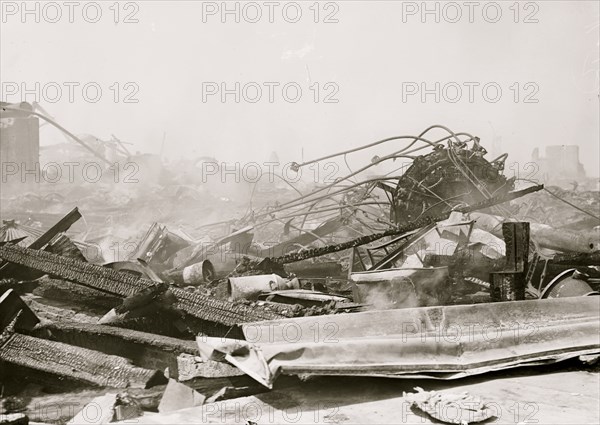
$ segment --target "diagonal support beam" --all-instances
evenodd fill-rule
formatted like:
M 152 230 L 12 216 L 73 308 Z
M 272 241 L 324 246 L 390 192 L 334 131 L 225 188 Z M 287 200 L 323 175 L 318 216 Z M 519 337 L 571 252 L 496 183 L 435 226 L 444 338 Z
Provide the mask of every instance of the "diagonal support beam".
M 23 266 L 38 270 L 50 275 L 110 294 L 125 298 L 154 287 L 157 283 L 153 281 L 103 267 L 50 253 L 16 246 L 0 246 L 0 259 Z M 251 306 L 230 302 L 173 287 L 169 288 L 176 299 L 172 306 L 197 319 L 231 326 L 247 322 L 276 319 L 285 317 L 262 306 Z

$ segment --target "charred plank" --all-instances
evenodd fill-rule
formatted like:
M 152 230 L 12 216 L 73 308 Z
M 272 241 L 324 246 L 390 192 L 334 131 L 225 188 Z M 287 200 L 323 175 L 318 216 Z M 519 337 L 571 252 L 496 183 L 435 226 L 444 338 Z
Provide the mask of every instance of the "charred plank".
M 162 372 L 146 369 L 134 366 L 124 358 L 105 354 L 100 352 L 25 335 L 14 333 L 0 349 L 0 362 L 58 376 L 69 379 L 94 385 L 118 388 L 135 387 L 146 388 L 165 380 Z
M 33 250 L 16 246 L 2 246 L 0 250 L 0 258 L 7 261 L 31 268 L 113 295 L 126 298 L 158 285 L 156 282 L 99 266 L 67 258 L 46 252 Z M 171 306 L 197 319 L 233 327 L 239 323 L 275 319 L 283 316 L 260 306 L 250 306 L 217 299 L 208 296 L 190 292 L 174 287 L 170 289 L 176 300 Z

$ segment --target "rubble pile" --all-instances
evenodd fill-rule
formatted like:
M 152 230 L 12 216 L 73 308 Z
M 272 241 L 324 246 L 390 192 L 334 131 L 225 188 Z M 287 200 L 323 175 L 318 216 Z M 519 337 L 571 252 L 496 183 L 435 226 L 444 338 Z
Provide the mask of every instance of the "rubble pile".
M 489 162 L 479 138 L 434 125 L 417 136 L 398 136 L 293 166 L 296 171 L 326 159 L 337 158 L 392 142 L 404 148 L 374 158 L 363 167 L 333 181 L 293 184 L 278 181 L 250 186 L 250 198 L 238 201 L 193 178 L 197 163 L 157 164 L 154 157 L 139 157 L 160 170 L 151 183 L 128 189 L 104 180 L 89 191 L 74 183 L 60 196 L 56 186 L 41 185 L 36 192 L 15 193 L 4 199 L 0 235 L 0 368 L 3 396 L 1 413 L 17 424 L 26 416 L 34 422 L 83 423 L 87 403 L 104 407 L 98 423 L 124 421 L 155 412 L 163 413 L 301 384 L 296 376 L 345 375 L 451 379 L 524 365 L 544 365 L 581 357 L 591 364 L 600 354 L 597 296 L 600 285 L 600 197 L 598 192 L 572 192 L 504 177 L 505 154 Z M 422 390 L 412 399 L 415 406 L 438 419 L 437 406 L 455 400 L 472 400 L 465 395 L 456 398 Z M 536 337 L 515 342 L 506 335 L 489 343 L 488 332 L 516 331 L 525 324 L 538 326 Z M 434 338 L 438 331 L 474 323 L 469 340 L 460 335 L 451 342 Z M 51 404 L 56 393 L 73 404 L 50 419 L 37 407 Z M 492 416 L 479 398 L 473 423 Z M 381 166 L 402 159 L 411 165 L 383 172 Z M 442 132 L 443 138 L 429 140 L 432 132 Z
M 555 186 L 547 187 L 545 191 L 534 194 L 527 199 L 527 203 L 523 202 L 519 205 L 517 214 L 520 219 L 549 225 L 553 227 L 584 231 L 597 226 L 599 222 L 593 218 L 600 210 L 600 200 L 598 196 L 598 191 L 583 191 L 565 190 Z

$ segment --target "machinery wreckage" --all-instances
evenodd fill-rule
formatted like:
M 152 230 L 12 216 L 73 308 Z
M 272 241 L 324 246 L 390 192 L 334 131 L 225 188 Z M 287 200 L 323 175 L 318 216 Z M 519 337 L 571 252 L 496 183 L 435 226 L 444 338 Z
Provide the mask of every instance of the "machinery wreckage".
M 295 171 L 317 162 L 392 142 L 403 149 L 375 158 L 368 164 L 329 184 L 317 185 L 293 198 L 291 188 L 275 203 L 251 204 L 242 216 L 228 221 L 226 233 L 222 223 L 195 228 L 207 235 L 198 239 L 172 228 L 168 221 L 152 224 L 127 258 L 106 262 L 85 254 L 95 241 L 70 229 L 83 217 L 77 206 L 44 232 L 12 220 L 4 220 L 1 233 L 0 364 L 5 387 L 4 414 L 28 415 L 32 420 L 45 420 L 19 393 L 24 377 L 83 388 L 117 389 L 115 394 L 94 393 L 94 401 L 106 407 L 100 423 L 130 419 L 152 411 L 167 412 L 267 391 L 275 386 L 299 385 L 292 376 L 338 375 L 448 380 L 510 368 L 545 365 L 578 358 L 585 369 L 600 357 L 600 313 L 598 291 L 600 284 L 600 218 L 585 207 L 598 210 L 598 192 L 584 205 L 576 205 L 554 189 L 504 176 L 505 154 L 489 162 L 478 137 L 434 125 L 417 136 L 394 137 L 294 166 Z M 576 211 L 576 217 L 559 224 L 555 213 L 550 224 L 541 207 Z M 368 174 L 374 167 L 400 159 L 409 165 L 382 175 Z M 59 414 L 53 421 L 79 423 L 76 410 Z M 433 131 L 445 133 L 438 141 L 425 138 Z M 538 209 L 529 204 L 524 212 L 521 200 L 535 199 Z M 98 223 L 91 208 L 89 223 Z M 38 395 L 37 402 L 50 403 Z

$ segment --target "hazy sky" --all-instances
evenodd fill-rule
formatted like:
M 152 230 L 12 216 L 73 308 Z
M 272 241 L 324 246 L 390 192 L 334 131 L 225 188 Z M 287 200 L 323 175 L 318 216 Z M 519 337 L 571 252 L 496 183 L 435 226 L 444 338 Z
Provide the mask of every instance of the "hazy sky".
M 275 149 L 283 160 L 299 160 L 303 146 L 305 159 L 395 135 L 416 134 L 431 124 L 443 124 L 454 130 L 478 134 L 489 151 L 508 152 L 512 161 L 528 161 L 534 148 L 554 144 L 580 144 L 587 174 L 599 175 L 599 1 L 546 1 L 525 3 L 499 2 L 502 15 L 494 24 L 496 9 L 487 2 L 475 2 L 471 24 L 466 2 L 428 4 L 431 9 L 439 8 L 439 23 L 434 13 L 422 16 L 422 2 L 365 1 L 301 2 L 302 17 L 294 24 L 295 8 L 276 1 L 272 22 L 265 1 L 246 6 L 239 2 L 240 22 L 236 24 L 234 15 L 221 16 L 222 2 L 144 1 L 119 4 L 117 18 L 111 2 L 101 2 L 102 17 L 94 24 L 95 8 L 77 1 L 71 24 L 64 1 L 50 6 L 30 1 L 29 8 L 40 7 L 39 24 L 34 14 L 22 15 L 21 2 L 2 2 L 0 79 L 3 85 L 2 100 L 20 101 L 23 85 L 37 92 L 43 107 L 70 131 L 108 138 L 113 134 L 134 144 L 137 150 L 158 153 L 166 131 L 165 155 L 171 158 L 212 155 L 224 160 L 266 160 Z M 235 82 L 240 82 L 240 103 L 230 93 L 223 104 L 220 94 L 205 97 L 207 88 L 225 84 L 235 92 Z M 65 140 L 52 129 L 42 129 L 42 144 Z M 95 98 L 94 86 L 103 89 L 97 104 L 83 98 L 81 86 L 90 82 L 89 99 Z M 288 82 L 288 99 L 295 97 L 294 86 L 303 89 L 299 101 L 293 103 L 285 98 L 281 87 Z M 66 83 L 79 83 L 70 102 Z M 255 103 L 249 102 L 256 97 L 256 86 L 262 87 L 262 97 Z M 379 151 L 375 150 L 354 160 L 357 164 Z M 273 83 L 273 103 L 264 83 Z M 422 100 L 420 88 L 428 88 L 432 92 Z M 57 92 L 52 90 L 58 85 L 64 89 L 56 103 Z M 253 24 L 257 10 L 262 10 L 262 19 Z M 138 103 L 125 103 L 127 93 Z M 327 95 L 339 102 L 326 104 Z M 473 103 L 469 98 L 469 83 L 472 87 Z M 57 4 L 63 15 L 56 19 Z M 228 8 L 236 8 L 236 2 L 228 2 Z M 436 81 L 440 100 L 436 102 Z

